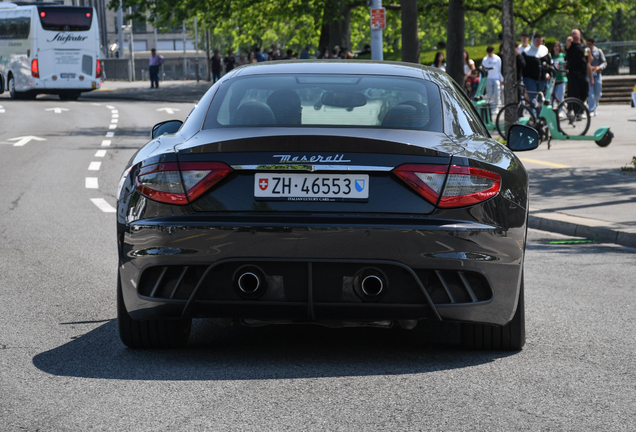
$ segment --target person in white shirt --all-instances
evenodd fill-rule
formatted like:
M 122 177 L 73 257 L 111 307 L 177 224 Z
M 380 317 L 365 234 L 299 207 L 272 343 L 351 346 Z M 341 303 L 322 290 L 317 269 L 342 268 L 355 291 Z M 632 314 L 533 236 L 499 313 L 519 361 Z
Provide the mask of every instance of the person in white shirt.
M 529 35 L 526 33 L 522 33 L 521 38 L 521 43 L 518 47 L 520 55 L 521 54 L 532 46 L 529 44 L 530 39 Z
M 500 57 L 494 54 L 494 46 L 487 46 L 487 56 L 482 61 L 482 66 L 488 70 L 488 73 L 486 85 L 486 96 L 490 99 L 491 113 L 496 115 L 499 101 L 499 95 L 501 82 L 504 80 L 501 71 L 502 63 Z

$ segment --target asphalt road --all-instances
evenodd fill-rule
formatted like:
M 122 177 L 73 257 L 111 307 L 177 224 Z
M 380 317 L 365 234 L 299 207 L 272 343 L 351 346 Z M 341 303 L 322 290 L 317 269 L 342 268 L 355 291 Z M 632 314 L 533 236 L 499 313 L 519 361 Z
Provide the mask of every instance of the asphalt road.
M 527 345 L 520 353 L 470 352 L 459 350 L 457 326 L 432 324 L 411 330 L 352 329 L 336 330 L 310 326 L 276 326 L 260 328 L 218 327 L 205 320 L 196 321 L 188 349 L 176 351 L 131 351 L 118 340 L 115 308 L 116 258 L 114 198 L 119 176 L 127 160 L 146 140 L 152 125 L 161 120 L 186 117 L 191 104 L 155 104 L 140 102 L 63 102 L 52 99 L 18 102 L 0 98 L 0 262 L 0 431 L 175 430 L 261 431 L 266 430 L 594 430 L 631 431 L 636 429 L 636 290 L 636 250 L 606 244 L 552 244 L 564 237 L 531 230 L 526 261 Z M 46 140 L 23 142 L 26 135 Z M 161 108 L 180 109 L 171 115 Z

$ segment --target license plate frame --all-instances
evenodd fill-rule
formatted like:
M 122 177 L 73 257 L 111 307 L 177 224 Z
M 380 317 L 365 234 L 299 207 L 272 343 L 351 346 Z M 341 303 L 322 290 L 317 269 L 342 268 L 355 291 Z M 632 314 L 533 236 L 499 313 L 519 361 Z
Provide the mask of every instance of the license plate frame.
M 316 202 L 350 201 L 365 202 L 369 200 L 369 174 L 354 174 L 350 173 L 344 174 L 300 173 L 257 173 L 254 177 L 254 198 L 258 201 L 283 201 Z

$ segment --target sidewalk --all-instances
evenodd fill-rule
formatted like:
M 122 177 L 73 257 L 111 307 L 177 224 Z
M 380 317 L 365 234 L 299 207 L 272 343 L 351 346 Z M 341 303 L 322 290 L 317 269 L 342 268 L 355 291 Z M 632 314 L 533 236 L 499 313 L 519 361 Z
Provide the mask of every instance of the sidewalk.
M 636 172 L 620 171 L 621 167 L 629 164 L 632 156 L 636 156 L 636 110 L 624 105 L 600 105 L 598 118 L 594 116 L 589 134 L 601 126 L 610 126 L 615 135 L 613 142 L 607 148 L 600 148 L 592 141 L 573 142 L 553 141 L 551 151 L 544 143 L 537 150 L 518 154 L 530 173 L 530 206 L 529 227 L 568 235 L 588 238 L 600 242 L 608 242 L 636 248 Z M 82 98 L 109 100 L 123 99 L 158 102 L 197 102 L 212 84 L 206 81 L 161 81 L 159 89 L 150 89 L 148 81 L 129 82 L 115 81 L 105 81 L 101 90 L 85 94 Z
M 104 81 L 101 89 L 83 94 L 81 99 L 120 100 L 133 100 L 157 102 L 171 102 L 196 103 L 205 93 L 211 86 L 211 82 L 201 80 L 197 83 L 196 81 L 161 81 L 158 89 L 150 89 L 150 81 L 137 81 L 133 82 L 123 81 Z

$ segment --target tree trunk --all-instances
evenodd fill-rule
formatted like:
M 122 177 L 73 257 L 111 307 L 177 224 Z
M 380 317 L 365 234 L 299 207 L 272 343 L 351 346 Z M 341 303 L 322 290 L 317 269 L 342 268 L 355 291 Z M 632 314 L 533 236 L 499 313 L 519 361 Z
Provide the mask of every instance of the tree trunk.
M 459 85 L 463 90 L 464 72 L 464 62 L 463 58 L 464 44 L 465 14 L 465 7 L 464 0 L 450 0 L 448 10 L 447 38 L 446 71 Z
M 351 19 L 351 7 L 343 2 L 340 2 L 341 10 L 338 18 L 331 23 L 329 29 L 329 46 L 332 50 L 337 44 L 341 49 L 346 47 L 346 48 L 352 51 L 351 42 L 351 29 L 350 25 Z
M 402 0 L 401 5 L 401 14 L 402 26 L 401 30 L 402 44 L 402 61 L 420 64 L 420 51 L 418 33 L 418 23 L 417 0 Z
M 318 48 L 320 55 L 322 55 L 324 48 L 329 48 L 330 44 L 330 33 L 329 29 L 330 29 L 329 23 L 327 23 L 328 15 L 327 7 L 326 5 L 323 11 L 323 15 L 320 35 Z
M 502 0 L 502 9 L 503 51 L 502 66 L 504 73 L 504 105 L 518 101 L 513 86 L 517 80 L 516 57 L 515 48 L 514 27 L 513 0 Z M 513 123 L 514 119 L 506 119 L 507 124 Z M 510 115 L 515 115 L 511 111 Z

